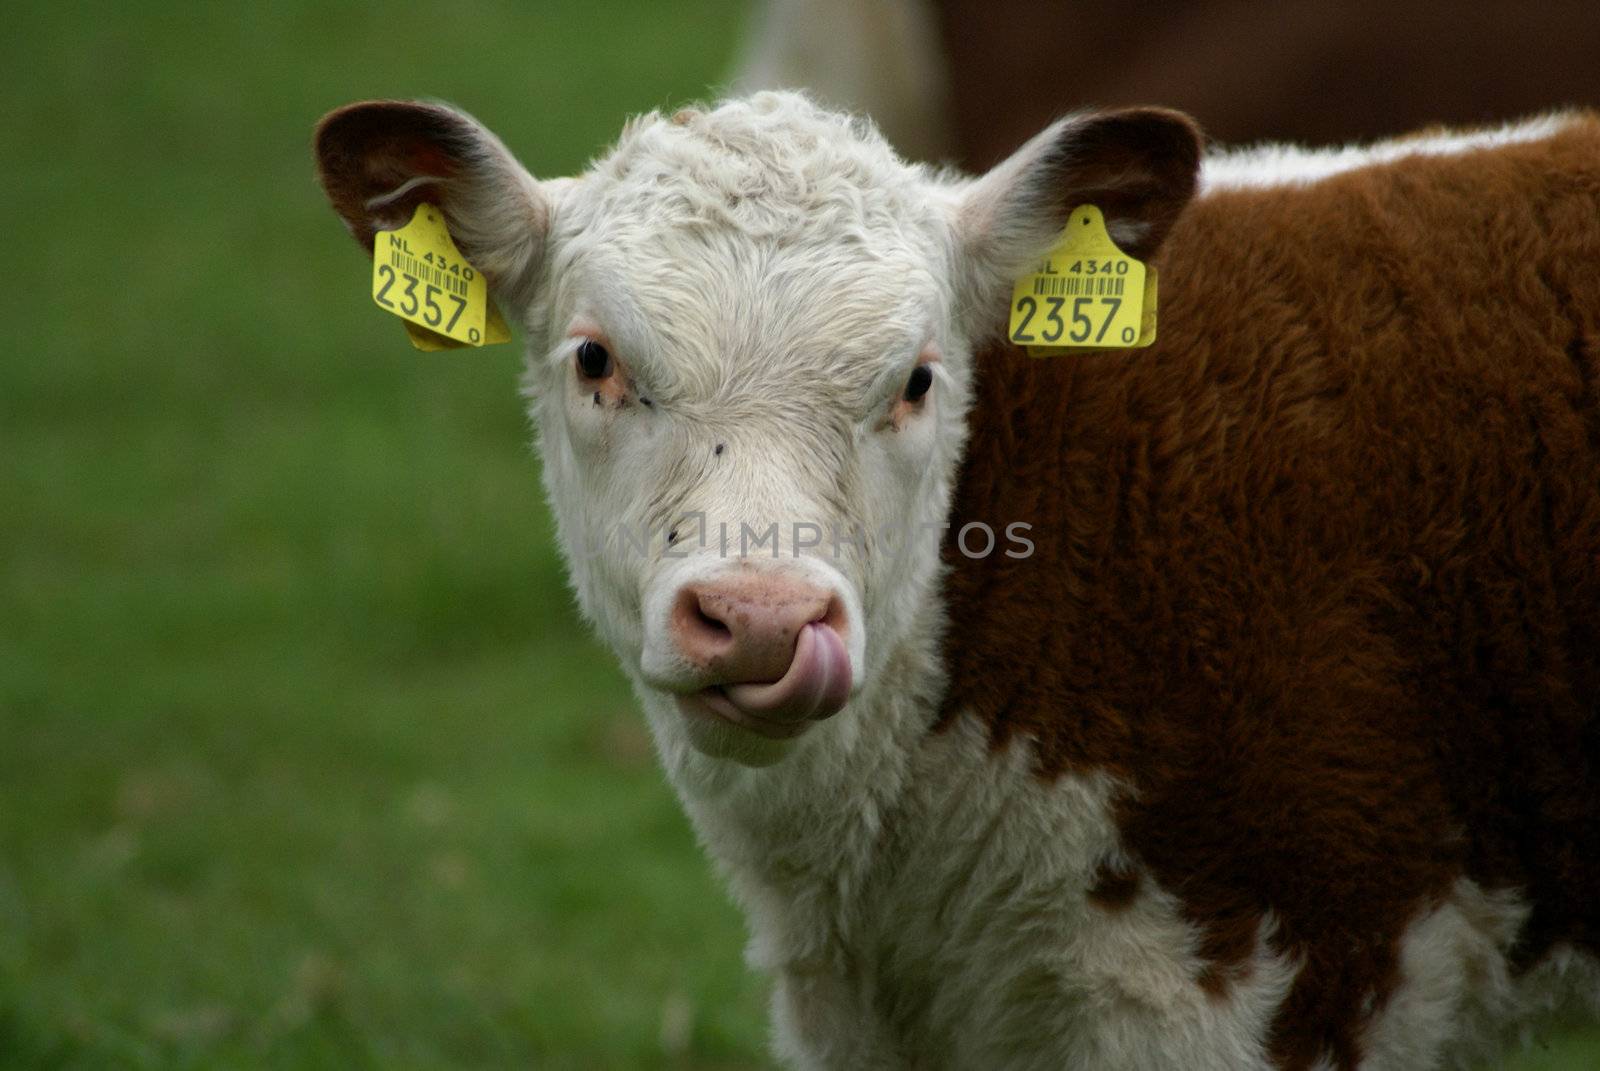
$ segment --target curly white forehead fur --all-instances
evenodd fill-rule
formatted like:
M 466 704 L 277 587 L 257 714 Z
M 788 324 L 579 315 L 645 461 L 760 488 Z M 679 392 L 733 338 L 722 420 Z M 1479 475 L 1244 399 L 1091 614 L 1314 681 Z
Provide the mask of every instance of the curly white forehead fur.
M 932 177 L 927 168 L 902 161 L 868 119 L 825 111 L 797 92 L 768 92 L 722 104 L 713 110 L 685 109 L 669 117 L 653 112 L 630 121 L 612 152 L 598 161 L 585 180 L 597 184 L 597 206 L 603 213 L 647 202 L 656 225 L 732 227 L 751 237 L 793 238 L 823 232 L 836 241 L 841 231 L 893 232 L 928 212 L 927 184 Z
M 578 180 L 556 210 L 554 252 L 558 310 L 591 316 L 619 345 L 664 401 L 712 403 L 706 418 L 738 412 L 751 397 L 773 397 L 775 384 L 800 379 L 814 387 L 805 397 L 814 414 L 842 415 L 858 407 L 886 368 L 879 354 L 895 367 L 912 359 L 947 301 L 939 276 L 950 255 L 950 217 L 930 191 L 940 187 L 926 168 L 901 161 L 868 120 L 824 111 L 798 93 L 765 93 L 711 109 L 649 114 L 629 123 L 615 147 Z

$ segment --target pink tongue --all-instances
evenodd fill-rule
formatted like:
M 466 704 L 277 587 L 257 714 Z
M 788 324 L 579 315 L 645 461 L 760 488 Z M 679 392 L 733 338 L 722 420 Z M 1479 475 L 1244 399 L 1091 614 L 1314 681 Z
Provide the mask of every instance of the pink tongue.
M 851 683 L 850 660 L 842 639 L 831 626 L 814 621 L 803 628 L 797 641 L 794 656 L 789 668 L 781 679 L 772 683 L 726 685 L 722 691 L 736 707 L 749 714 L 784 721 L 826 718 L 838 712 L 847 700 Z

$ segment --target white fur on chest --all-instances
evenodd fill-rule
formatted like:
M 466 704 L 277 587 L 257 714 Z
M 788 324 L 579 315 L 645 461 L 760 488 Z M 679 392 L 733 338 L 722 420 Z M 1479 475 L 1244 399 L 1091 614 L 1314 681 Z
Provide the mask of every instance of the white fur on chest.
M 775 1048 L 785 1062 L 801 1068 L 1081 1067 L 1236 1071 L 1267 1066 L 1262 1045 L 1266 1026 L 1292 981 L 1293 969 L 1263 942 L 1252 970 L 1221 999 L 1199 988 L 1198 934 L 1180 916 L 1177 903 L 1146 878 L 1133 905 L 1108 912 L 1086 896 L 1102 863 L 1121 860 L 1110 806 L 1120 787 L 1106 775 L 1037 779 L 1025 742 L 994 752 L 979 727 L 963 718 L 945 732 L 924 737 L 925 714 L 888 708 L 866 717 L 877 731 L 857 737 L 856 748 L 810 752 L 783 781 L 813 781 L 809 789 L 772 783 L 764 801 L 745 784 L 713 802 L 685 793 L 691 816 L 750 919 L 750 965 L 774 976 Z M 753 810 L 782 798 L 794 809 L 785 822 L 754 817 Z M 903 745 L 876 748 L 874 737 Z

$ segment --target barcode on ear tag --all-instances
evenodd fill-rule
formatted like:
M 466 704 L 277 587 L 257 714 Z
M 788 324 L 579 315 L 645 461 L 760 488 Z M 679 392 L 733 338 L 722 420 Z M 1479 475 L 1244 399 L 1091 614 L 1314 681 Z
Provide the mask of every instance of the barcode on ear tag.
M 378 307 L 401 318 L 413 345 L 420 350 L 438 350 L 489 345 L 511 340 L 508 327 L 489 297 L 486 279 L 466 261 L 449 235 L 442 211 L 435 204 L 419 203 L 410 222 L 398 230 L 377 232 L 374 241 L 372 296 Z
M 1087 204 L 1074 208 L 1058 242 L 1035 270 L 1016 280 L 1011 300 L 1008 339 L 1037 357 L 1107 349 L 1145 347 L 1155 340 L 1156 328 L 1156 272 L 1141 261 L 1122 252 L 1108 235 L 1099 207 Z

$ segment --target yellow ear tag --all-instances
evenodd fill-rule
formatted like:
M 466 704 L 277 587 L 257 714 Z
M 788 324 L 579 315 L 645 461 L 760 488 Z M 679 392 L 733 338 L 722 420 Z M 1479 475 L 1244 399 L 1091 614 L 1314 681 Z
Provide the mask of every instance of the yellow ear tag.
M 483 346 L 511 341 L 508 327 L 489 297 L 487 282 L 462 256 L 448 233 L 442 211 L 432 204 L 419 203 L 410 222 L 397 231 L 380 231 L 375 234 L 372 295 L 379 307 L 401 318 L 414 348 L 427 351 Z
M 1110 238 L 1100 209 L 1090 203 L 1074 208 L 1058 242 L 1035 270 L 1017 280 L 1012 294 L 1008 335 L 1012 342 L 1026 347 L 1030 356 L 1039 357 L 1110 349 L 1146 347 L 1156 338 L 1156 269 L 1122 252 Z

